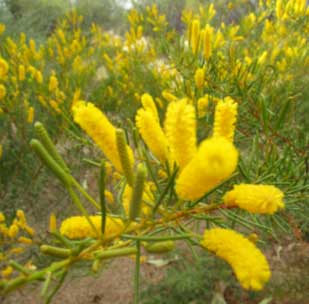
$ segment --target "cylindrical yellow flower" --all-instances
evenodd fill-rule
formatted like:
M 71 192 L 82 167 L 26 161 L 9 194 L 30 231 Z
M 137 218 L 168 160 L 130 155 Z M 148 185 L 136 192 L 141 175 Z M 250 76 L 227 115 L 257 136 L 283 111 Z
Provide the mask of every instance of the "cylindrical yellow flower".
M 85 216 L 75 216 L 65 219 L 61 224 L 60 229 L 60 233 L 65 236 L 71 239 L 81 239 L 89 237 L 96 238 L 97 236 L 87 220 Z M 108 236 L 116 234 L 121 233 L 124 227 L 124 223 L 120 219 L 107 216 L 106 218 L 105 235 Z M 101 216 L 99 215 L 97 216 L 90 216 L 89 218 L 96 228 L 97 231 L 101 231 Z
M 265 214 L 272 214 L 280 209 L 284 208 L 284 204 L 283 199 L 284 195 L 282 191 L 276 187 L 271 185 L 263 185 L 243 184 L 238 185 L 234 185 L 233 189 L 225 194 L 223 198 L 224 203 L 228 206 L 237 206 L 242 209 L 246 210 L 252 213 Z
M 145 110 L 152 112 L 153 116 L 155 117 L 157 121 L 159 121 L 159 117 L 158 113 L 157 108 L 153 99 L 152 96 L 146 93 L 142 95 L 141 100 L 143 106 Z
M 0 57 L 0 79 L 4 79 L 6 76 L 9 68 L 8 64 L 4 59 Z
M 192 51 L 194 55 L 197 54 L 199 44 L 200 32 L 200 22 L 198 19 L 194 19 L 196 20 L 193 20 L 191 25 L 190 32 L 190 43 Z
M 148 147 L 154 155 L 156 157 L 163 162 L 167 159 L 168 155 L 168 150 L 167 141 L 162 129 L 159 123 L 156 118 L 151 111 L 143 109 L 139 109 L 136 116 L 136 125 L 144 141 Z
M 237 116 L 237 103 L 235 103 L 233 99 L 229 97 L 227 97 L 222 100 L 219 101 L 216 106 L 215 112 L 214 127 L 213 136 L 216 137 L 223 137 L 231 141 L 233 141 L 235 129 L 235 125 Z
M 193 106 L 187 103 L 187 99 L 181 99 L 183 100 L 176 101 L 169 104 L 166 114 L 165 125 L 164 125 L 172 160 L 176 161 L 177 165 L 182 169 L 188 164 L 193 157 L 196 151 L 196 123 L 195 110 Z
M 188 200 L 194 200 L 200 198 L 207 192 L 213 188 L 222 181 L 227 178 L 233 173 L 237 166 L 238 156 L 238 152 L 234 145 L 229 141 L 222 137 L 214 137 L 203 141 L 194 157 L 182 171 L 176 182 L 176 192 L 181 199 Z
M 198 68 L 195 73 L 194 77 L 195 83 L 197 88 L 199 89 L 203 88 L 205 80 L 205 69 L 203 68 Z
M 27 118 L 27 122 L 30 124 L 33 123 L 34 117 L 34 109 L 33 107 L 29 107 L 28 110 Z
M 94 141 L 102 150 L 107 158 L 112 162 L 116 169 L 120 172 L 122 172 L 122 168 L 118 152 L 116 140 L 116 130 L 115 128 L 108 119 L 103 112 L 100 111 L 95 105 L 91 103 L 87 103 L 83 101 L 79 101 L 74 105 L 73 110 L 74 121 L 79 124 Z M 133 157 L 133 153 L 130 147 L 128 145 L 127 148 L 128 152 L 132 166 L 134 161 Z
M 19 65 L 18 70 L 18 75 L 19 81 L 24 81 L 25 79 L 26 72 L 25 67 L 24 65 Z
M 173 101 L 177 100 L 177 97 L 168 91 L 167 90 L 163 90 L 162 93 L 162 95 L 164 98 L 165 99 L 169 102 L 173 102 Z
M 205 28 L 204 41 L 204 47 L 203 51 L 204 57 L 207 61 L 210 57 L 212 52 L 212 43 L 213 33 L 213 29 L 208 23 Z
M 58 81 L 56 76 L 52 75 L 51 77 L 50 75 L 49 86 L 49 91 L 52 92 L 58 88 Z
M 242 287 L 246 289 L 257 290 L 261 290 L 270 278 L 271 274 L 267 260 L 260 250 L 249 240 L 240 234 L 232 230 L 220 228 L 214 228 L 209 230 L 205 230 L 203 238 L 201 242 L 202 246 L 214 253 L 219 257 L 229 263 Z
M 4 85 L 0 84 L 0 102 L 6 95 L 6 87 Z
M 200 118 L 205 116 L 206 114 L 207 109 L 209 102 L 209 97 L 206 93 L 206 95 L 198 99 L 197 103 L 198 111 L 198 117 Z

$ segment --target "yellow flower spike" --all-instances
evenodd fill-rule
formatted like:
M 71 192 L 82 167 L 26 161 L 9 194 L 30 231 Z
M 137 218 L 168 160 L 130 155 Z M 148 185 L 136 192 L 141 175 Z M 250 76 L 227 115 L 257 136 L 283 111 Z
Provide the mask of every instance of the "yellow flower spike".
M 1 276 L 5 278 L 9 277 L 13 272 L 13 268 L 11 266 L 7 266 L 6 268 L 1 271 Z
M 171 93 L 167 90 L 163 90 L 162 93 L 163 98 L 165 98 L 168 102 L 172 102 L 178 99 L 177 98 L 177 97 Z
M 176 192 L 181 199 L 188 200 L 194 200 L 200 198 L 206 193 L 232 174 L 237 167 L 238 157 L 238 152 L 233 143 L 222 137 L 212 137 L 214 138 L 207 139 L 202 142 L 196 154 L 183 170 L 176 181 Z
M 18 77 L 19 81 L 24 81 L 26 76 L 26 72 L 25 67 L 24 65 L 19 65 L 18 70 Z
M 113 192 L 111 192 L 107 190 L 104 191 L 105 198 L 107 202 L 109 205 L 113 205 L 115 201 L 114 202 L 114 197 L 112 193 Z
M 150 95 L 146 93 L 144 94 L 143 94 L 141 98 L 141 102 L 145 110 L 152 112 L 153 115 L 159 123 L 159 117 L 156 105 L 151 95 Z
M 4 79 L 5 78 L 7 74 L 9 69 L 9 65 L 8 64 L 4 59 L 0 57 L 0 79 Z
M 143 109 L 139 109 L 136 115 L 136 125 L 144 141 L 153 154 L 157 158 L 163 163 L 168 157 L 168 149 L 167 140 L 159 123 L 157 119 L 152 113 L 154 112 Z
M 81 128 L 85 130 L 86 132 L 102 150 L 105 155 L 113 164 L 118 171 L 122 173 L 122 168 L 118 152 L 116 140 L 116 129 L 107 118 L 104 113 L 99 110 L 95 105 L 91 103 L 87 103 L 83 101 L 78 101 L 75 105 L 72 110 L 73 110 L 74 121 L 79 124 Z M 128 151 L 131 164 L 131 167 L 133 167 L 134 158 L 132 149 L 127 145 L 127 151 Z
M 284 195 L 282 191 L 276 187 L 271 185 L 263 185 L 243 184 L 238 185 L 234 185 L 233 189 L 225 194 L 223 198 L 224 203 L 228 206 L 237 206 L 240 208 L 252 213 L 265 214 L 272 214 L 280 209 L 284 208 L 284 204 L 283 199 Z
M 200 35 L 200 22 L 198 19 L 194 19 L 192 22 L 190 30 L 190 43 L 193 54 L 196 55 L 198 50 Z
M 58 81 L 56 76 L 55 75 L 51 75 L 49 81 L 49 92 L 51 92 L 55 91 L 58 87 Z
M 209 97 L 210 96 L 206 95 L 203 97 L 199 98 L 197 102 L 198 110 L 198 117 L 200 118 L 205 116 L 206 114 L 207 109 L 209 102 Z
M 210 57 L 212 52 L 212 45 L 213 33 L 213 29 L 208 23 L 205 28 L 204 42 L 204 46 L 203 50 L 204 58 L 207 60 L 209 60 Z
M 195 72 L 194 78 L 195 82 L 197 88 L 199 89 L 203 88 L 205 80 L 205 69 L 203 68 L 198 68 Z
M 213 136 L 216 137 L 223 137 L 231 141 L 233 141 L 235 130 L 235 126 L 237 115 L 237 104 L 231 97 L 227 97 L 222 100 L 219 101 L 216 106 L 215 113 L 214 125 Z
M 4 32 L 6 28 L 5 24 L 0 23 L 0 35 Z
M 246 289 L 257 290 L 261 290 L 270 278 L 271 274 L 267 260 L 260 250 L 249 240 L 240 234 L 232 230 L 220 228 L 214 228 L 209 230 L 205 230 L 203 238 L 201 242 L 202 246 L 224 260 L 229 263 L 242 287 Z
M 29 245 L 33 243 L 33 240 L 29 238 L 21 236 L 21 237 L 18 238 L 17 242 L 20 243 Z
M 17 235 L 19 231 L 19 229 L 17 225 L 15 224 L 13 224 L 9 227 L 8 234 L 10 238 L 15 238 Z
M 0 223 L 4 222 L 5 220 L 5 216 L 1 211 L 0 213 Z
M 2 84 L 0 84 L 0 101 L 4 99 L 6 95 L 6 87 Z
M 71 239 L 81 239 L 89 237 L 95 238 L 98 236 L 94 232 L 92 228 L 87 220 L 84 216 L 75 216 L 65 219 L 61 224 L 60 229 L 60 233 L 65 236 Z M 108 236 L 120 233 L 124 228 L 124 223 L 120 219 L 107 216 L 106 219 L 105 236 Z M 93 223 L 97 231 L 101 231 L 101 216 L 99 215 L 97 216 L 90 216 L 90 219 Z
M 32 124 L 34 119 L 34 109 L 33 107 L 29 107 L 27 117 L 27 122 L 30 124 Z
M 57 219 L 55 214 L 53 213 L 50 214 L 49 223 L 49 227 L 48 231 L 52 233 L 56 232 L 57 228 Z
M 177 165 L 182 169 L 188 164 L 193 157 L 196 151 L 196 123 L 195 110 L 193 106 L 187 103 L 187 99 L 184 99 L 170 103 L 167 109 L 165 123 L 164 125 L 166 136 L 170 150 L 172 160 L 176 161 Z
M 43 82 L 43 76 L 41 72 L 42 71 L 37 70 L 34 76 L 34 77 L 38 84 L 42 84 Z

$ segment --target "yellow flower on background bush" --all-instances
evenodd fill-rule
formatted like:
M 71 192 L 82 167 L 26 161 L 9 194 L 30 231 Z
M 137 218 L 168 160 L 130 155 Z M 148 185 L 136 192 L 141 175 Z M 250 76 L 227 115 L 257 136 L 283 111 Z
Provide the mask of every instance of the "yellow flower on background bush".
M 79 124 L 94 141 L 102 150 L 107 158 L 112 162 L 116 169 L 120 172 L 122 172 L 122 168 L 117 148 L 116 137 L 116 130 L 115 128 L 108 119 L 103 112 L 100 111 L 95 105 L 91 103 L 87 103 L 83 101 L 79 101 L 74 105 L 73 110 L 74 121 Z M 130 158 L 131 164 L 131 168 L 134 161 L 133 152 L 129 146 L 127 146 L 127 150 Z
M 252 213 L 267 214 L 272 214 L 280 209 L 284 208 L 284 204 L 283 199 L 284 195 L 282 191 L 276 187 L 271 185 L 261 185 L 243 184 L 238 185 L 234 185 L 233 189 L 225 194 L 223 198 L 224 203 L 228 206 L 232 206 L 235 205 L 242 209 L 246 210 Z
M 222 136 L 231 141 L 233 141 L 235 129 L 235 125 L 237 116 L 237 105 L 231 97 L 227 97 L 222 100 L 219 101 L 216 106 L 215 113 L 214 128 L 213 135 L 214 137 L 218 137 Z
M 230 229 L 214 228 L 209 230 L 205 230 L 201 243 L 203 247 L 212 252 L 230 264 L 238 280 L 244 289 L 261 290 L 270 278 L 271 274 L 267 260 L 260 250 L 249 240 L 240 234 Z
M 198 150 L 193 158 L 182 171 L 176 182 L 176 192 L 181 199 L 188 200 L 194 200 L 200 198 L 207 192 L 213 188 L 222 181 L 227 178 L 233 173 L 237 166 L 238 158 L 238 151 L 232 143 L 223 137 L 214 137 L 203 141 L 198 149 Z
M 96 238 L 97 236 L 95 232 L 92 228 L 87 220 L 85 216 L 75 216 L 65 219 L 61 224 L 60 229 L 60 233 L 65 236 L 71 239 L 81 239 L 89 237 Z M 114 218 L 107 216 L 106 218 L 105 235 L 108 236 L 120 233 L 124 229 L 124 224 L 121 219 Z M 101 231 L 101 223 L 102 217 L 99 215 L 95 216 L 91 216 L 89 217 L 91 221 L 94 225 L 97 231 Z
M 3 100 L 6 95 L 6 87 L 4 85 L 0 84 L 0 101 Z
M 196 151 L 196 123 L 195 110 L 193 106 L 187 103 L 187 99 L 183 99 L 170 103 L 167 109 L 165 121 L 164 125 L 166 136 L 168 143 L 171 155 L 172 160 L 176 162 L 181 169 L 185 167 L 193 157 Z
M 6 77 L 9 67 L 8 63 L 2 58 L 0 56 L 0 79 L 4 79 Z

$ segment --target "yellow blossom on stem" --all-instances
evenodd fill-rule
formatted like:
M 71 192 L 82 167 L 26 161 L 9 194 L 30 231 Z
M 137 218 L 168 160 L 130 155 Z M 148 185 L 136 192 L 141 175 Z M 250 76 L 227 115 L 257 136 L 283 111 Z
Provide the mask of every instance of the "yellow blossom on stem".
M 246 210 L 252 213 L 265 214 L 272 214 L 280 209 L 284 208 L 284 204 L 283 199 L 284 195 L 281 190 L 274 186 L 270 185 L 263 185 L 243 184 L 238 185 L 234 185 L 233 189 L 225 194 L 223 198 L 224 203 L 228 206 L 237 206 L 242 209 Z
M 244 289 L 261 290 L 270 278 L 271 274 L 267 260 L 260 250 L 249 240 L 240 234 L 230 229 L 214 228 L 209 230 L 205 230 L 203 238 L 201 242 L 202 246 L 227 262 L 232 268 L 238 280 Z
M 222 100 L 219 101 L 216 106 L 215 113 L 214 127 L 213 136 L 216 137 L 223 137 L 231 141 L 233 141 L 234 136 L 236 119 L 237 115 L 237 103 L 235 103 L 233 99 L 229 97 L 227 97 Z
M 205 32 L 204 37 L 204 46 L 203 50 L 204 58 L 207 60 L 209 60 L 210 57 L 212 52 L 212 46 L 213 32 L 213 28 L 208 24 L 207 24 L 204 31 Z
M 190 43 L 193 54 L 196 55 L 198 51 L 199 42 L 200 36 L 200 22 L 198 19 L 194 19 L 196 20 L 193 20 L 191 25 L 190 32 Z
M 159 123 L 157 119 L 154 115 L 152 111 L 147 110 L 143 109 L 139 109 L 136 116 L 136 125 L 144 141 L 155 157 L 157 157 L 160 161 L 164 162 L 168 157 L 168 151 L 167 140 Z
M 29 124 L 33 123 L 34 117 L 34 109 L 33 107 L 29 107 L 28 112 L 27 119 L 27 121 Z
M 58 87 L 58 81 L 56 76 L 52 75 L 50 76 L 49 85 L 49 92 L 51 92 L 55 91 Z
M 176 192 L 181 199 L 188 200 L 194 200 L 200 198 L 206 193 L 232 174 L 237 167 L 238 155 L 238 151 L 232 143 L 223 137 L 216 137 L 204 140 L 201 144 L 192 160 L 188 163 L 179 176 L 176 182 Z
M 187 103 L 187 99 L 181 99 L 183 100 L 176 101 L 169 104 L 166 114 L 166 117 L 164 125 L 166 136 L 170 150 L 172 160 L 176 161 L 177 165 L 182 169 L 184 168 L 193 157 L 196 151 L 196 123 L 195 110 L 193 106 Z
M 6 76 L 9 68 L 8 64 L 4 59 L 0 57 L 0 79 L 4 79 Z
M 2 84 L 0 84 L 0 101 L 3 100 L 6 95 L 6 87 Z
M 116 130 L 115 128 L 108 119 L 103 112 L 100 111 L 95 105 L 91 103 L 87 103 L 83 101 L 79 101 L 73 108 L 74 121 L 79 124 L 94 141 L 102 150 L 107 158 L 112 162 L 116 169 L 120 172 L 122 172 L 122 168 L 118 152 L 116 140 Z M 131 164 L 133 164 L 133 153 L 130 147 L 128 145 L 127 148 Z
M 205 80 L 205 69 L 203 68 L 198 68 L 195 72 L 194 78 L 195 82 L 197 88 L 199 89 L 203 88 Z
M 153 99 L 152 96 L 146 93 L 142 95 L 141 100 L 143 106 L 145 110 L 151 111 L 154 117 L 155 117 L 158 122 L 159 120 L 159 118 L 157 109 Z
M 65 236 L 71 239 L 81 239 L 89 237 L 96 238 L 97 236 L 95 232 L 87 220 L 85 216 L 74 216 L 66 219 L 61 223 L 60 229 L 60 233 Z M 120 233 L 124 227 L 124 223 L 120 219 L 107 216 L 106 218 L 105 231 L 105 236 L 108 236 Z M 95 216 L 89 216 L 90 220 L 94 225 L 97 231 L 101 231 L 101 224 L 102 220 L 100 215 Z
M 24 65 L 19 65 L 18 70 L 18 77 L 19 81 L 24 81 L 25 79 L 26 72 L 25 67 Z

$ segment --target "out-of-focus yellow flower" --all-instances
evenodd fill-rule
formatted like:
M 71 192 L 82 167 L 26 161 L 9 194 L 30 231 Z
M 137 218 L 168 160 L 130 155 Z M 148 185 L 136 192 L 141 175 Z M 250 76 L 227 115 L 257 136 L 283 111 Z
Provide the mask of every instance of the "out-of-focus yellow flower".
M 5 216 L 1 211 L 0 213 L 0 223 L 4 222 L 5 220 Z
M 199 89 L 203 88 L 205 80 L 205 69 L 203 68 L 198 68 L 195 72 L 194 78 L 195 82 L 197 88 Z
M 13 272 L 13 268 L 11 266 L 7 266 L 6 268 L 1 271 L 1 273 L 2 277 L 6 278 L 10 276 Z
M 61 224 L 60 229 L 60 233 L 65 236 L 71 239 L 81 239 L 89 237 L 96 238 L 97 236 L 95 232 L 92 228 L 87 220 L 85 216 L 75 216 L 65 219 Z M 124 225 L 123 221 L 117 218 L 113 218 L 109 216 L 106 216 L 105 236 L 109 236 L 118 234 L 124 229 Z M 101 231 L 101 225 L 102 217 L 98 215 L 99 216 L 89 216 L 90 220 L 94 225 L 97 231 Z
M 197 103 L 198 109 L 198 114 L 199 118 L 204 117 L 206 115 L 206 111 L 209 103 L 209 97 L 206 93 L 206 95 L 198 99 Z
M 34 76 L 36 81 L 38 82 L 36 83 L 42 84 L 43 82 L 43 76 L 41 72 L 42 71 L 37 70 Z
M 29 245 L 33 243 L 33 240 L 29 238 L 21 236 L 21 237 L 18 238 L 17 242 L 24 244 L 25 244 Z
M 49 232 L 53 233 L 54 232 L 57 230 L 57 219 L 55 213 L 51 213 L 50 215 L 49 222 Z
M 242 287 L 246 289 L 257 290 L 261 290 L 270 278 L 271 274 L 267 260 L 260 250 L 249 240 L 240 234 L 232 230 L 220 228 L 214 228 L 209 230 L 205 230 L 203 238 L 201 242 L 202 246 L 214 253 L 219 257 L 229 263 Z
M 108 204 L 113 205 L 114 203 L 114 197 L 112 193 L 113 192 L 111 192 L 107 190 L 104 191 L 105 198 Z
M 56 76 L 55 75 L 51 75 L 50 77 L 49 84 L 49 92 L 51 92 L 55 91 L 58 87 L 58 80 Z
M 26 70 L 24 65 L 19 65 L 18 70 L 18 77 L 19 81 L 24 81 L 26 76 Z
M 136 116 L 136 125 L 144 141 L 155 157 L 157 157 L 160 161 L 164 162 L 168 157 L 168 149 L 167 140 L 160 125 L 158 121 L 158 117 L 155 117 L 152 111 L 147 110 L 143 109 L 139 109 Z
M 0 79 L 4 79 L 6 77 L 9 67 L 8 63 L 2 58 L 0 56 Z
M 209 60 L 210 57 L 212 52 L 212 47 L 213 33 L 214 29 L 208 24 L 207 24 L 204 31 L 205 31 L 204 39 L 203 46 L 204 44 L 203 50 L 204 58 L 207 60 Z
M 83 101 L 79 101 L 73 108 L 74 121 L 79 124 L 94 141 L 102 150 L 107 158 L 112 162 L 116 169 L 120 172 L 122 172 L 122 168 L 118 152 L 116 141 L 116 130 L 115 128 L 108 119 L 103 112 L 100 111 L 95 105 L 91 103 L 87 103 Z M 131 163 L 131 167 L 133 167 L 134 158 L 132 149 L 128 145 L 127 149 Z
M 213 135 L 214 137 L 218 137 L 222 136 L 231 141 L 233 141 L 235 129 L 235 125 L 237 116 L 237 104 L 231 97 L 227 97 L 222 100 L 219 101 L 216 106 L 215 113 L 214 128 Z
M 0 35 L 4 32 L 6 28 L 5 24 L 0 23 Z
M 172 160 L 176 161 L 177 165 L 182 169 L 188 164 L 193 157 L 196 152 L 196 123 L 195 110 L 193 106 L 187 103 L 187 99 L 183 99 L 178 101 L 172 102 L 169 105 L 166 113 L 166 117 L 164 125 L 166 136 L 170 150 Z
M 223 200 L 227 206 L 231 206 L 235 205 L 242 209 L 246 210 L 252 213 L 267 214 L 272 214 L 280 209 L 284 208 L 284 204 L 283 199 L 284 195 L 283 192 L 276 187 L 271 185 L 263 185 L 243 184 L 238 185 L 234 185 L 233 189 L 225 194 Z
M 2 84 L 0 84 L 0 101 L 3 100 L 6 95 L 6 87 Z
M 168 101 L 171 102 L 177 100 L 177 97 L 168 91 L 167 90 L 163 90 L 162 92 L 162 96 Z
M 27 122 L 30 124 L 32 124 L 34 119 L 34 109 L 33 107 L 29 107 L 28 112 L 27 118 Z
M 15 238 L 17 235 L 19 231 L 19 229 L 17 225 L 15 224 L 13 224 L 9 227 L 8 234 L 10 238 Z
M 182 171 L 176 182 L 176 192 L 181 199 L 188 200 L 194 200 L 200 198 L 206 193 L 232 174 L 237 167 L 238 155 L 238 151 L 230 141 L 222 137 L 212 137 L 214 138 L 207 139 L 203 141 L 194 157 Z
M 198 50 L 200 35 L 200 22 L 198 19 L 194 19 L 192 22 L 190 29 L 190 43 L 192 51 L 194 55 L 197 54 Z

